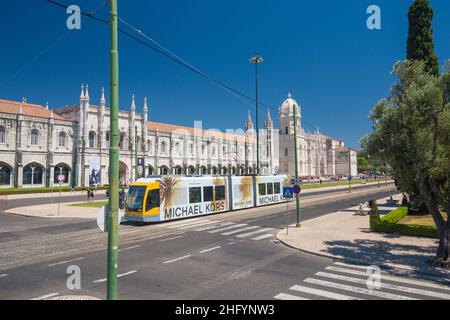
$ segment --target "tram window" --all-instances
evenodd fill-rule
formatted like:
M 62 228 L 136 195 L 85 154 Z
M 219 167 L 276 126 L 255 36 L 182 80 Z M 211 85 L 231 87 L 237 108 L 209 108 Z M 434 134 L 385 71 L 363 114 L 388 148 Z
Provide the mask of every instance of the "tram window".
M 211 186 L 207 186 L 209 187 L 203 187 L 203 201 L 206 202 L 212 202 L 213 200 L 213 187 Z
M 216 196 L 215 200 L 218 201 L 225 200 L 225 186 L 216 186 L 215 189 L 215 196 Z
M 131 186 L 129 189 L 127 198 L 126 203 L 126 208 L 130 211 L 135 211 L 139 212 L 143 210 L 144 195 L 146 190 L 146 186 Z
M 270 195 L 274 193 L 273 190 L 273 183 L 268 183 L 267 186 L 267 194 Z
M 260 185 L 259 183 L 259 195 L 261 196 L 265 196 L 266 194 L 266 185 L 265 183 L 261 183 Z
M 152 190 L 148 192 L 146 206 L 146 211 L 149 211 L 154 208 L 158 208 L 160 205 L 160 196 L 159 189 L 155 190 Z
M 274 193 L 277 194 L 281 193 L 281 187 L 279 182 L 275 182 L 277 183 L 274 183 Z
M 194 188 L 189 188 L 189 203 L 200 203 L 202 202 L 201 197 L 201 187 L 192 187 Z

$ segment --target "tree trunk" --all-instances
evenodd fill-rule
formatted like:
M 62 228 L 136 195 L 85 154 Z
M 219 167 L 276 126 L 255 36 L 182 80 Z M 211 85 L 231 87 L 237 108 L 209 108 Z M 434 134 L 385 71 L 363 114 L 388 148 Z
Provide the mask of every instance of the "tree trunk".
M 449 255 L 450 247 L 450 229 L 447 223 L 444 227 L 439 233 L 440 233 L 440 237 L 438 250 L 436 256 L 432 262 L 431 262 L 433 266 L 443 267 L 447 268 L 450 267 Z

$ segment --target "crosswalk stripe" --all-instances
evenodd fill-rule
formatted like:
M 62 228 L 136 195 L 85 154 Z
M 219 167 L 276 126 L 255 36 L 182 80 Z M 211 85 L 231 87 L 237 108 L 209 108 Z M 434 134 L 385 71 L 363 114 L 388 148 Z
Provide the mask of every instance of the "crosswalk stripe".
M 280 300 L 310 300 L 310 299 L 298 296 L 282 293 L 281 293 L 277 295 L 273 298 Z
M 414 288 L 399 286 L 385 283 L 381 280 L 380 285 L 381 289 L 382 288 L 393 290 L 410 293 L 420 295 L 428 296 L 437 298 L 450 299 L 450 295 L 442 293 L 426 290 Z M 316 275 L 335 279 L 355 283 L 362 284 L 366 285 L 366 280 L 361 279 L 357 278 L 338 275 L 322 272 L 318 272 Z
M 168 226 L 169 228 L 177 226 L 193 224 L 198 223 L 204 221 L 211 221 L 207 219 L 184 219 L 180 221 L 176 221 L 168 223 Z
M 178 229 L 182 230 L 192 228 L 208 225 L 210 225 L 216 223 L 215 221 L 211 221 L 207 222 L 204 222 L 190 225 L 186 226 L 179 227 Z
M 236 234 L 244 231 L 251 230 L 258 228 L 261 228 L 258 226 L 247 226 L 249 227 L 240 228 L 240 229 L 227 232 L 221 234 L 226 236 Z
M 421 275 L 420 278 L 429 281 L 435 281 L 442 282 L 443 280 L 449 285 L 450 285 L 450 281 L 446 280 L 441 277 L 428 275 Z M 342 266 L 347 267 L 359 269 L 366 270 L 368 266 L 356 265 L 349 264 L 341 262 L 335 262 L 334 265 Z M 408 275 L 408 274 L 409 273 L 396 270 L 383 271 L 382 269 L 382 274 L 392 274 L 404 277 Z M 450 278 L 450 273 L 449 276 Z
M 397 282 L 404 283 L 426 287 L 444 290 L 450 290 L 450 287 L 443 285 L 433 283 L 404 277 L 398 276 L 391 276 L 383 274 L 381 277 L 382 280 L 387 280 Z M 345 273 L 362 276 L 370 276 L 365 272 L 353 270 L 335 267 L 330 266 L 325 268 L 327 270 Z
M 271 234 L 266 234 L 259 236 L 251 239 L 255 241 L 263 240 L 269 238 L 271 238 L 275 235 Z
M 207 231 L 210 233 L 216 233 L 232 229 L 240 227 L 247 226 L 247 224 L 239 224 L 231 226 L 223 228 L 222 228 L 215 230 Z
M 272 231 L 274 229 L 272 228 L 264 228 L 262 229 L 261 229 L 254 231 L 238 235 L 236 236 L 239 238 L 243 238 L 260 233 Z
M 233 222 L 224 222 L 217 225 L 208 226 L 193 230 L 198 232 L 210 230 L 212 229 L 219 228 L 227 226 L 232 225 L 235 223 Z
M 360 300 L 360 299 L 353 297 L 345 295 L 322 290 L 298 285 L 294 286 L 289 289 L 292 290 L 300 292 L 314 295 L 332 299 L 339 300 Z
M 311 278 L 306 278 L 304 282 L 323 286 L 341 290 L 348 291 L 356 293 L 368 295 L 386 299 L 395 300 L 420 300 L 418 299 L 401 295 L 393 294 L 375 290 L 371 290 L 364 288 L 357 287 L 343 284 L 327 281 Z

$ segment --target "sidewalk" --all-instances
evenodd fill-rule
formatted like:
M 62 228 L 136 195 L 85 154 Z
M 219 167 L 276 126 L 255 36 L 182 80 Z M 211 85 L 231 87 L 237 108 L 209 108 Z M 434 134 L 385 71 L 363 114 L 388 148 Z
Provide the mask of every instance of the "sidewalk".
M 294 225 L 277 233 L 277 238 L 284 244 L 302 251 L 350 263 L 369 265 L 376 265 L 392 271 L 403 271 L 410 275 L 429 275 L 450 280 L 450 271 L 429 266 L 426 261 L 434 257 L 439 241 L 432 239 L 370 232 L 369 216 L 354 215 L 358 207 L 354 207 L 346 210 L 333 213 L 314 219 L 303 222 L 300 229 Z M 389 209 L 385 199 L 378 201 L 380 210 L 389 211 L 396 207 Z
M 29 217 L 52 218 L 91 219 L 96 219 L 100 208 L 93 208 L 72 206 L 70 205 L 74 203 L 62 203 L 58 211 L 58 203 L 53 203 L 51 204 L 45 204 L 33 206 L 19 207 L 10 209 L 5 211 L 6 213 L 20 215 Z

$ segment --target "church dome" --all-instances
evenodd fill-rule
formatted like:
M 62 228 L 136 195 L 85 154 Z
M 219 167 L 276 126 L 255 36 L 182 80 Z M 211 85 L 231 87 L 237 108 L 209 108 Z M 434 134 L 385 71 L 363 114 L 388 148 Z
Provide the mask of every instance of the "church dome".
M 297 116 L 301 116 L 301 109 L 299 105 L 296 100 L 292 98 L 291 93 L 289 93 L 287 98 L 280 107 L 279 111 L 280 117 L 283 116 L 287 117 L 288 116 L 293 116 L 293 105 L 296 109 L 296 112 Z

